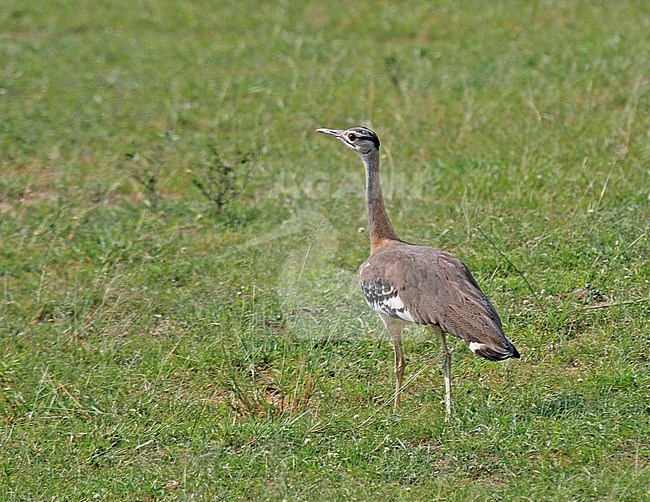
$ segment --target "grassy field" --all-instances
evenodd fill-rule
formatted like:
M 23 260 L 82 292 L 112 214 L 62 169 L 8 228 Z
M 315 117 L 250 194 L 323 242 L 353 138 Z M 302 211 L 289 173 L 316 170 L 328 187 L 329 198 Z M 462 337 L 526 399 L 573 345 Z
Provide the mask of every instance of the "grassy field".
M 430 2 L 275 2 L 7 0 L 0 11 L 0 488 L 3 500 L 234 499 L 273 500 L 643 500 L 650 490 L 650 3 L 638 1 Z M 337 142 L 313 133 L 316 127 L 346 128 L 355 125 L 372 126 L 382 138 L 384 195 L 396 228 L 404 240 L 441 246 L 465 260 L 498 309 L 523 359 L 496 365 L 472 356 L 461 341 L 452 339 L 455 410 L 451 422 L 445 424 L 439 343 L 423 329 L 410 328 L 405 338 L 408 383 L 401 412 L 392 413 L 392 346 L 356 287 L 356 269 L 369 253 L 360 159 Z

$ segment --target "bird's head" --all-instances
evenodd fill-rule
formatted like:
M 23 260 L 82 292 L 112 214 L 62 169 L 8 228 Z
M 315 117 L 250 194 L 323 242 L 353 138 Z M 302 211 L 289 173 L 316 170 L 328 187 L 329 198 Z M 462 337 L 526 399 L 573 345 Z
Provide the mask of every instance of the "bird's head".
M 317 129 L 317 131 L 334 137 L 341 141 L 348 147 L 353 150 L 363 158 L 373 153 L 379 152 L 380 142 L 375 132 L 363 126 L 358 126 L 345 130 L 335 130 L 324 128 Z

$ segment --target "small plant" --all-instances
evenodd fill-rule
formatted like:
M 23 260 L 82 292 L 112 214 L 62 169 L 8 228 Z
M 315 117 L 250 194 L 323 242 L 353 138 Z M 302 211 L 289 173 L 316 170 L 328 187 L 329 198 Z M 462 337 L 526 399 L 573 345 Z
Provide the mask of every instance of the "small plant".
M 160 171 L 164 161 L 163 160 L 162 149 L 159 148 L 153 158 L 146 156 L 141 156 L 137 153 L 127 153 L 126 158 L 134 163 L 131 175 L 142 187 L 142 194 L 145 203 L 153 212 L 157 212 L 162 198 L 159 188 Z M 144 167 L 135 167 L 142 164 Z
M 160 167 L 157 167 L 153 172 L 142 175 L 138 173 L 134 173 L 133 176 L 142 186 L 145 197 L 145 204 L 150 207 L 153 212 L 157 212 L 161 197 L 158 187 Z
M 206 154 L 202 161 L 201 170 L 202 176 L 197 176 L 191 181 L 214 206 L 215 210 L 219 213 L 234 199 L 241 194 L 246 187 L 252 171 L 249 167 L 244 173 L 244 167 L 252 161 L 255 156 L 251 153 L 240 154 L 236 164 L 237 167 L 225 163 L 221 158 L 218 151 L 214 145 L 210 145 Z
M 384 57 L 384 65 L 389 78 L 393 86 L 397 89 L 401 89 L 401 86 L 404 79 L 403 75 L 403 71 L 397 59 L 394 55 Z

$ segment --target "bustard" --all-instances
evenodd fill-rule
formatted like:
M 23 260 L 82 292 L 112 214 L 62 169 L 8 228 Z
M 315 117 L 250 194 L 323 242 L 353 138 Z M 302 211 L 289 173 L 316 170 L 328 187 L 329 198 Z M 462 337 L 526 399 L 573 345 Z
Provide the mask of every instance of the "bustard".
M 394 347 L 396 386 L 394 406 L 399 409 L 405 365 L 401 340 L 402 330 L 407 323 L 430 326 L 442 344 L 442 367 L 445 378 L 445 419 L 449 421 L 451 413 L 451 358 L 446 341 L 446 333 L 459 337 L 468 345 L 471 352 L 491 361 L 521 357 L 516 348 L 503 332 L 500 318 L 466 266 L 457 258 L 445 251 L 437 248 L 406 243 L 398 237 L 386 212 L 381 190 L 379 171 L 379 152 L 380 142 L 374 131 L 364 127 L 354 127 L 346 130 L 318 129 L 317 131 L 334 137 L 358 154 L 363 162 L 366 176 L 366 201 L 371 245 L 370 256 L 359 268 L 358 277 L 366 300 L 370 307 L 378 313 L 390 335 Z

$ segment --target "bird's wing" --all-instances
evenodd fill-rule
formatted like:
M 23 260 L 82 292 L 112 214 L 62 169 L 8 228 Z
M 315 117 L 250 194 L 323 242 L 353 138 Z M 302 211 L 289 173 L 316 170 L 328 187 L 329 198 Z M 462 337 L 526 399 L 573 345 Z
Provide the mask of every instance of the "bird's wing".
M 472 352 L 491 360 L 498 360 L 518 355 L 515 348 L 503 333 L 501 321 L 495 309 L 481 290 L 468 269 L 461 261 L 445 251 L 435 248 L 403 244 L 386 249 L 372 255 L 359 269 L 359 278 L 364 291 L 381 291 L 398 299 L 403 309 L 414 323 L 438 326 L 447 332 L 464 340 Z M 366 292 L 366 299 L 371 302 Z M 379 297 L 376 293 L 372 298 Z
M 361 282 L 361 287 L 367 302 L 369 306 L 379 314 L 409 322 L 416 322 L 412 315 L 403 302 L 396 287 L 389 281 L 378 276 Z

